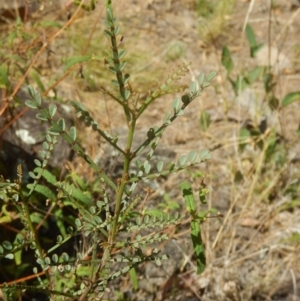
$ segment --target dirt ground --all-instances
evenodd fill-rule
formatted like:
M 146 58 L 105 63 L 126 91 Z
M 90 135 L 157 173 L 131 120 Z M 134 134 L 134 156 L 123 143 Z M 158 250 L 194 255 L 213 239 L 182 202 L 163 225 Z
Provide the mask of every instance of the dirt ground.
M 209 189 L 208 207 L 216 208 L 224 217 L 207 219 L 202 225 L 202 235 L 206 245 L 207 265 L 205 272 L 201 276 L 195 274 L 195 264 L 190 239 L 183 228 L 161 249 L 171 257 L 160 269 L 150 264 L 139 268 L 139 290 L 134 293 L 126 276 L 116 284 L 121 291 L 126 292 L 126 300 L 221 300 L 254 300 L 291 301 L 300 300 L 300 241 L 292 242 L 291 237 L 296 233 L 300 233 L 300 216 L 299 205 L 285 210 L 292 201 L 300 200 L 299 187 L 293 198 L 285 192 L 291 183 L 299 183 L 300 169 L 300 139 L 296 133 L 300 120 L 300 102 L 296 102 L 278 111 L 271 111 L 265 102 L 263 85 L 259 82 L 248 87 L 238 97 L 234 94 L 221 63 L 222 46 L 230 48 L 235 65 L 234 74 L 251 67 L 271 63 L 277 80 L 276 95 L 280 100 L 288 93 L 299 89 L 300 77 L 300 24 L 299 1 L 276 1 L 270 17 L 269 1 L 260 0 L 254 1 L 238 0 L 226 16 L 223 27 L 213 40 L 201 38 L 198 27 L 210 25 L 196 13 L 196 0 L 165 0 L 155 1 L 119 0 L 114 6 L 124 40 L 122 47 L 127 50 L 128 63 L 127 67 L 131 77 L 132 89 L 143 97 L 179 65 L 190 63 L 188 74 L 179 82 L 188 85 L 201 72 L 209 73 L 214 70 L 218 73 L 212 84 L 165 133 L 159 151 L 168 162 L 191 150 L 211 149 L 211 159 L 186 173 L 182 173 L 152 184 L 156 191 L 147 206 L 151 207 L 167 194 L 184 208 L 178 187 L 182 179 L 191 179 L 195 188 L 199 187 L 200 179 L 192 179 L 192 174 L 203 173 Z M 107 95 L 99 90 L 90 89 L 88 83 L 73 73 L 58 86 L 58 93 L 62 98 L 80 100 L 93 112 L 93 116 L 112 134 L 119 133 L 121 142 L 126 128 L 123 113 Z M 92 54 L 108 45 L 101 37 L 103 28 L 104 5 L 100 2 L 93 12 L 83 14 L 63 36 L 56 39 L 51 49 L 55 50 L 50 68 L 45 68 L 43 77 L 62 75 L 61 58 L 70 55 L 80 55 L 82 44 L 76 44 L 76 33 L 83 34 L 82 39 L 86 41 L 94 25 L 96 29 L 87 52 Z M 286 162 L 279 168 L 264 163 L 265 153 L 250 143 L 243 152 L 238 151 L 239 130 L 247 123 L 257 127 L 263 119 L 267 121 L 267 130 L 263 133 L 266 140 L 271 130 L 275 128 L 285 150 Z M 151 126 L 161 124 L 166 112 L 171 109 L 175 95 L 156 100 L 137 124 L 136 144 L 144 137 Z M 109 150 L 88 128 L 80 139 L 95 159 L 104 164 Z M 248 43 L 243 29 L 245 20 L 251 25 L 259 42 L 266 46 L 254 58 L 250 58 Z M 206 131 L 202 130 L 199 123 L 200 113 L 204 110 L 210 114 L 211 124 Z M 92 70 L 89 75 L 101 84 L 109 73 L 96 70 L 98 66 L 91 66 Z M 84 168 L 76 160 L 73 164 L 85 174 Z M 235 180 L 239 170 L 243 180 Z

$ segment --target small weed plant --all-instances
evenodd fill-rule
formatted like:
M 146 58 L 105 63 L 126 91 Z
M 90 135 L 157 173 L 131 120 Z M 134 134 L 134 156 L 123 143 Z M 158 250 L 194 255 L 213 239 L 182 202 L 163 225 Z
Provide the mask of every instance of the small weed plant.
M 72 103 L 81 121 L 104 139 L 122 158 L 122 176 L 117 180 L 111 177 L 109 173 L 101 169 L 81 145 L 78 139 L 78 131 L 75 126 L 67 127 L 64 118 L 56 118 L 57 106 L 51 102 L 47 108 L 43 104 L 41 95 L 31 85 L 27 86 L 30 97 L 25 103 L 29 108 L 37 111 L 36 118 L 49 125 L 38 159 L 33 160 L 37 168 L 28 173 L 33 181 L 25 186 L 22 180 L 22 165 L 18 166 L 17 179 L 12 180 L 1 178 L 0 187 L 0 196 L 6 219 L 17 215 L 22 223 L 20 231 L 13 237 L 0 239 L 0 255 L 2 263 L 21 274 L 27 266 L 21 259 L 29 254 L 35 259 L 31 267 L 33 275 L 21 281 L 9 280 L 1 285 L 4 300 L 16 300 L 25 292 L 41 293 L 50 300 L 101 300 L 112 288 L 113 280 L 129 273 L 133 282 L 136 281 L 135 270 L 137 266 L 147 262 L 154 262 L 159 266 L 168 256 L 160 253 L 156 245 L 161 242 L 169 239 L 167 228 L 178 226 L 186 217 L 176 213 L 172 215 L 165 213 L 158 207 L 150 211 L 139 212 L 137 206 L 144 198 L 141 194 L 140 184 L 181 171 L 209 159 L 210 155 L 207 150 L 197 151 L 193 150 L 176 161 L 167 163 L 160 161 L 153 166 L 152 159 L 166 128 L 171 126 L 185 111 L 209 84 L 216 72 L 213 72 L 206 76 L 202 73 L 198 76 L 197 81 L 190 84 L 188 91 L 174 99 L 172 107 L 159 127 L 152 127 L 145 131 L 144 141 L 134 149 L 133 143 L 137 121 L 144 117 L 144 113 L 158 98 L 180 90 L 176 82 L 189 71 L 187 65 L 180 66 L 162 83 L 141 102 L 131 89 L 129 74 L 125 72 L 124 50 L 120 48 L 122 37 L 118 38 L 120 29 L 114 16 L 111 1 L 106 2 L 105 34 L 110 42 L 110 53 L 105 61 L 108 68 L 115 76 L 112 82 L 116 92 L 108 92 L 118 106 L 122 107 L 126 118 L 127 132 L 126 146 L 122 148 L 118 143 L 118 136 L 109 134 L 96 122 L 91 113 L 81 103 L 74 101 Z M 83 158 L 95 175 L 95 180 L 91 183 L 73 173 L 59 179 L 49 167 L 49 161 L 59 138 L 66 140 L 77 155 Z M 190 216 L 190 232 L 197 264 L 197 273 L 203 272 L 205 265 L 205 250 L 201 237 L 200 224 L 211 211 L 198 211 L 191 185 L 184 181 L 180 186 L 187 210 Z M 52 245 L 46 244 L 43 235 L 44 228 L 50 227 L 49 215 L 43 216 L 38 212 L 37 207 L 46 202 L 60 232 Z M 77 236 L 88 242 L 88 250 L 70 249 L 70 244 L 74 244 Z M 68 67 L 94 59 L 89 56 L 70 58 Z M 206 188 L 202 187 L 198 193 L 199 201 L 205 203 Z M 65 214 L 64 208 L 72 208 L 72 214 Z

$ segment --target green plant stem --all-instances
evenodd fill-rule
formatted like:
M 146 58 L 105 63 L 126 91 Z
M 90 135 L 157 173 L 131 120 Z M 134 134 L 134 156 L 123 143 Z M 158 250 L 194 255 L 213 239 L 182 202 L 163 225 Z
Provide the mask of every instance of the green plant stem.
M 119 216 L 120 215 L 121 203 L 124 192 L 125 191 L 129 176 L 129 171 L 130 163 L 133 157 L 131 151 L 131 150 L 133 139 L 134 132 L 136 123 L 136 119 L 134 117 L 133 119 L 129 124 L 129 131 L 127 139 L 126 152 L 124 159 L 123 173 L 122 176 L 121 183 L 119 188 L 117 191 L 116 201 L 116 205 L 114 215 L 114 219 L 111 233 L 109 242 L 112 244 L 114 243 L 117 232 Z
M 117 80 L 119 84 L 119 89 L 121 97 L 123 100 L 124 104 L 128 104 L 128 97 L 126 97 L 126 92 L 123 73 L 120 66 L 121 66 L 120 62 L 119 57 L 118 45 L 115 32 L 116 28 L 115 25 L 115 21 L 113 16 L 113 12 L 111 4 L 111 1 L 107 1 L 107 10 L 109 11 L 112 18 L 110 20 L 109 14 L 107 14 L 107 19 L 111 25 L 110 30 L 111 35 L 110 36 L 113 59 L 114 69 L 116 73 Z M 128 125 L 131 120 L 131 114 L 129 108 L 123 105 Z
M 30 216 L 30 213 L 27 200 L 26 200 L 22 202 L 25 215 L 26 222 L 29 227 L 30 231 L 33 235 L 33 239 L 34 241 L 40 257 L 43 258 L 43 251 L 40 245 L 35 228 L 32 223 Z M 49 283 L 51 283 L 48 270 L 47 271 L 46 269 L 45 274 Z
M 93 242 L 92 261 L 89 273 L 89 279 L 93 279 L 92 280 L 93 283 L 96 279 L 95 280 L 96 275 L 95 271 L 95 267 L 97 256 L 97 246 L 99 238 L 99 232 L 97 231 L 95 231 L 93 235 Z

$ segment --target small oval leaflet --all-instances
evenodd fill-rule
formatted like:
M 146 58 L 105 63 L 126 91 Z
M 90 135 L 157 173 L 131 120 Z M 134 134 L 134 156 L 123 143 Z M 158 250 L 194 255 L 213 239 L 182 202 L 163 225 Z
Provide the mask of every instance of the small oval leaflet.
M 199 159 L 202 161 L 212 158 L 211 157 L 209 150 L 205 149 L 206 150 L 202 150 L 199 155 Z
M 126 51 L 124 50 L 119 50 L 118 56 L 120 61 L 122 58 L 123 58 L 126 53 Z
M 114 31 L 114 35 L 117 36 L 119 34 L 120 28 L 121 27 L 117 26 Z
M 176 166 L 175 162 L 171 162 L 168 169 L 170 170 L 168 171 L 173 171 L 174 170 Z
M 7 250 L 12 250 L 12 244 L 8 241 L 4 240 L 6 241 L 3 241 L 2 246 Z
M 25 102 L 25 106 L 26 105 L 31 108 L 33 109 L 37 109 L 38 106 L 35 101 L 30 100 L 26 100 Z
M 195 93 L 197 91 L 197 87 L 196 82 L 192 81 L 189 88 L 191 93 Z
M 42 120 L 43 121 L 47 121 L 48 119 L 48 117 L 46 113 L 42 111 L 43 112 L 40 112 L 36 114 L 36 118 Z
M 120 67 L 119 67 L 121 71 L 123 71 L 126 65 L 126 61 L 123 61 L 120 65 Z
M 65 124 L 65 120 L 61 118 L 60 118 L 57 123 L 57 124 L 62 132 L 63 130 L 64 132 L 66 125 Z
M 81 227 L 82 224 L 80 219 L 78 218 L 76 218 L 75 221 L 75 223 L 77 227 Z
M 89 210 L 91 214 L 95 214 L 96 212 L 96 210 L 94 206 L 91 206 L 89 209 Z
M 145 161 L 144 164 L 144 168 L 145 174 L 148 174 L 150 172 L 151 168 L 151 166 L 148 161 Z
M 68 254 L 64 252 L 63 254 L 62 252 L 62 259 L 64 262 L 68 262 L 69 260 L 69 255 Z
M 198 81 L 200 86 L 202 86 L 202 85 L 204 81 L 204 74 L 205 73 L 201 72 L 198 77 Z
M 172 104 L 174 112 L 177 112 L 179 110 L 180 104 L 180 99 L 179 98 L 175 98 L 173 102 L 173 106 Z
M 55 126 L 51 126 L 48 130 L 48 134 L 49 133 L 52 135 L 60 135 L 61 130 L 56 126 L 58 125 L 53 125 Z
M 52 264 L 51 263 L 51 261 L 49 257 L 45 257 L 44 260 L 44 262 L 48 265 Z
M 73 125 L 70 129 L 70 136 L 73 141 L 76 141 L 77 136 L 76 129 Z
M 52 261 L 55 263 L 59 262 L 58 261 L 58 255 L 57 254 L 53 254 L 52 257 Z
M 45 140 L 43 143 L 43 147 L 45 150 L 49 150 L 50 146 L 49 145 Z
M 17 241 L 19 244 L 23 244 L 24 243 L 24 239 L 21 237 L 17 237 Z
M 157 171 L 160 172 L 161 172 L 163 168 L 163 164 L 164 165 L 162 161 L 159 161 L 157 164 Z
M 36 179 L 37 177 L 34 173 L 30 171 L 29 173 L 28 173 L 31 178 Z
M 38 159 L 35 159 L 34 162 L 38 167 L 41 167 L 42 164 L 41 163 Z
M 58 243 L 62 242 L 63 239 L 61 235 L 58 235 L 57 237 L 57 241 Z
M 14 259 L 14 254 L 10 253 L 6 255 L 5 254 L 5 258 L 10 259 Z
M 190 163 L 193 163 L 195 160 L 197 156 L 197 152 L 194 150 L 190 152 L 189 155 L 189 159 Z
M 57 110 L 57 106 L 54 104 L 50 104 L 49 106 L 49 110 L 48 110 L 51 117 L 52 119 L 55 115 Z
M 175 114 L 178 116 L 184 115 L 184 110 L 180 110 Z
M 130 98 L 131 92 L 129 90 L 125 90 L 125 100 L 128 100 Z
M 50 135 L 48 134 L 46 134 L 46 139 L 48 142 L 52 142 L 52 139 Z
M 206 81 L 210 82 L 217 74 L 217 72 L 215 71 L 211 71 L 213 72 L 210 72 L 206 78 Z
M 184 166 L 187 160 L 187 154 L 186 156 L 185 154 L 181 156 L 179 160 L 179 164 L 182 166 Z
M 106 204 L 102 201 L 97 201 L 96 204 L 99 209 L 100 209 Z

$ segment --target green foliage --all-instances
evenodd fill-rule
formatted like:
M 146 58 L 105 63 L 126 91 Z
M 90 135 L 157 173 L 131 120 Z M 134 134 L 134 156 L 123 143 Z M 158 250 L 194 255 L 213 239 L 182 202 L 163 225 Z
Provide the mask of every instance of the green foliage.
M 10 241 L 6 239 L 0 240 L 0 258 L 13 261 L 23 269 L 22 252 L 28 250 L 35 262 L 30 268 L 34 273 L 36 280 L 32 286 L 26 283 L 2 283 L 2 290 L 6 299 L 13 298 L 23 291 L 41 291 L 52 300 L 100 300 L 108 290 L 113 280 L 129 273 L 134 289 L 138 289 L 138 280 L 136 267 L 142 263 L 155 262 L 159 267 L 168 257 L 156 248 L 157 243 L 171 239 L 163 230 L 172 225 L 178 226 L 184 217 L 173 211 L 179 208 L 166 194 L 164 211 L 159 207 L 140 212 L 137 208 L 141 200 L 141 192 L 139 188 L 144 182 L 187 169 L 209 159 L 210 155 L 207 150 L 197 151 L 193 150 L 183 155 L 175 162 L 152 164 L 153 156 L 166 128 L 183 115 L 186 109 L 210 83 L 216 73 L 212 72 L 206 76 L 202 72 L 198 77 L 181 96 L 174 99 L 172 106 L 160 125 L 149 128 L 142 142 L 137 147 L 133 147 L 137 120 L 143 117 L 143 113 L 159 98 L 170 93 L 181 92 L 182 88 L 175 82 L 188 72 L 188 65 L 180 66 L 163 82 L 153 91 L 149 91 L 147 98 L 142 102 L 135 101 L 129 83 L 130 74 L 126 73 L 125 50 L 120 49 L 117 37 L 120 30 L 109 0 L 106 5 L 105 34 L 110 42 L 110 53 L 106 60 L 106 66 L 114 77 L 111 82 L 116 91 L 109 94 L 118 106 L 122 107 L 128 128 L 126 146 L 122 148 L 118 142 L 118 136 L 111 136 L 96 122 L 91 113 L 80 103 L 75 101 L 71 102 L 81 122 L 101 137 L 118 153 L 122 156 L 122 177 L 116 181 L 91 158 L 83 147 L 78 137 L 79 129 L 74 126 L 69 127 L 64 119 L 57 117 L 57 106 L 51 102 L 47 107 L 43 105 L 42 95 L 28 84 L 28 93 L 30 97 L 26 102 L 27 107 L 37 112 L 36 117 L 48 126 L 38 159 L 33 160 L 36 166 L 29 174 L 31 182 L 24 187 L 22 183 L 22 167 L 18 167 L 18 179 L 13 182 L 0 178 L 0 197 L 3 202 L 1 222 L 10 222 L 17 213 L 22 222 L 22 228 L 17 236 Z M 95 176 L 95 180 L 89 182 L 73 172 L 61 178 L 49 167 L 49 162 L 59 139 L 64 139 L 76 154 L 85 161 Z M 205 251 L 201 238 L 200 223 L 210 211 L 197 211 L 190 185 L 186 182 L 181 185 L 187 209 L 191 216 L 191 234 L 198 267 L 196 272 L 201 273 L 205 267 Z M 67 59 L 65 66 L 66 70 L 78 64 L 99 59 L 93 56 L 78 56 Z M 89 250 L 85 253 L 81 250 L 70 250 L 70 243 L 77 235 L 89 243 Z M 0 67 L 1 85 L 8 86 L 10 82 L 6 64 Z M 55 217 L 55 238 L 42 236 L 42 230 L 50 229 L 54 222 L 49 216 Z M 34 71 L 32 77 L 42 91 L 46 90 L 38 75 Z M 206 189 L 201 189 L 199 197 L 200 203 L 205 204 Z M 83 9 L 94 10 L 94 0 Z M 130 168 L 135 164 L 137 168 L 133 173 Z M 151 247 L 151 251 L 146 253 L 145 247 Z M 146 158 L 141 155 L 146 152 Z M 82 3 L 75 1 L 78 6 Z

